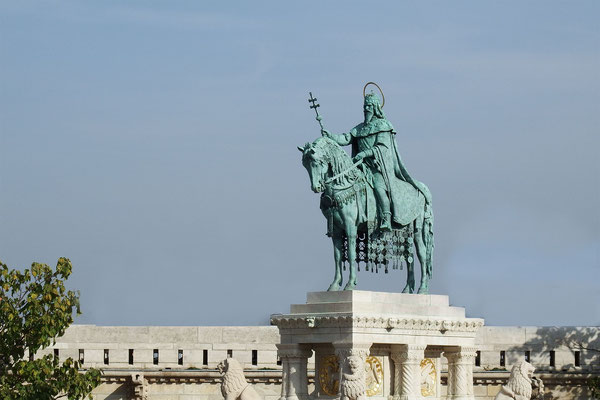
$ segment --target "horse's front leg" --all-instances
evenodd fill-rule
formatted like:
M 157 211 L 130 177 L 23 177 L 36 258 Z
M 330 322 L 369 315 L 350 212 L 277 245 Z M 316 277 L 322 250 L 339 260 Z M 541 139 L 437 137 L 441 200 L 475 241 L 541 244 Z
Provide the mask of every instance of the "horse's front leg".
M 357 228 L 355 224 L 354 220 L 348 221 L 348 225 L 346 225 L 346 231 L 348 243 L 348 250 L 347 248 L 349 267 L 349 278 L 344 290 L 352 290 L 356 288 L 357 282 L 357 278 L 356 274 L 357 270 L 356 259 L 356 250 Z
M 334 279 L 328 289 L 328 291 L 339 291 L 342 283 L 342 260 L 343 242 L 343 238 L 339 235 L 335 234 L 332 236 L 332 240 L 334 249 L 335 271 Z
M 414 293 L 415 284 L 414 269 L 414 258 L 412 262 L 407 262 L 407 281 L 406 285 L 402 291 L 402 293 Z
M 356 261 L 356 231 L 353 236 L 349 235 L 347 236 L 348 243 L 348 259 L 350 267 L 349 278 L 344 290 L 352 290 L 356 288 L 357 282 L 356 272 L 357 268 Z

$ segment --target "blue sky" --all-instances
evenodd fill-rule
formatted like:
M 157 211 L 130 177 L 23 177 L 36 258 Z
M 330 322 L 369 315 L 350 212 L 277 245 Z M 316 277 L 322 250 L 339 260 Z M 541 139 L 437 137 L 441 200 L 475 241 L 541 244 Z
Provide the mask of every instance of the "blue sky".
M 399 149 L 410 174 L 429 185 L 434 199 L 436 246 L 431 293 L 449 295 L 452 304 L 467 307 L 467 313 L 494 325 L 596 325 L 600 323 L 600 170 L 598 159 L 600 116 L 600 5 L 596 2 L 355 2 L 157 2 L 1 1 L 0 14 L 0 260 L 14 267 L 27 267 L 33 260 L 53 264 L 60 255 L 72 259 L 75 269 L 70 285 L 81 290 L 83 314 L 76 322 L 110 325 L 266 325 L 270 313 L 286 312 L 290 303 L 304 302 L 305 291 L 325 290 L 333 275 L 331 242 L 324 235 L 326 227 L 296 147 L 319 136 L 318 126 L 306 100 L 310 90 L 319 98 L 326 128 L 340 134 L 362 120 L 362 87 L 366 81 L 378 81 L 386 94 L 386 114 L 396 128 Z M 360 289 L 398 291 L 404 286 L 405 270 L 382 277 L 360 273 Z

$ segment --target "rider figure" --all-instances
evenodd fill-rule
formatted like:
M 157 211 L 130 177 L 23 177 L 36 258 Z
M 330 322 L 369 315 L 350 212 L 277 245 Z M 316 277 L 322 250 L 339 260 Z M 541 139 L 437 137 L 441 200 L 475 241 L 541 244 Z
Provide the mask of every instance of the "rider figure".
M 336 135 L 324 130 L 323 135 L 335 141 L 342 146 L 351 144 L 353 161 L 363 160 L 365 174 L 368 182 L 374 189 L 380 221 L 380 231 L 390 231 L 392 227 L 392 210 L 394 210 L 391 193 L 396 190 L 400 190 L 397 185 L 393 184 L 395 177 L 409 183 L 424 195 L 427 203 L 431 202 L 429 191 L 422 183 L 414 180 L 407 172 L 398 153 L 394 137 L 396 133 L 391 123 L 385 118 L 378 97 L 372 93 L 368 93 L 364 98 L 364 122 L 360 123 L 347 133 Z

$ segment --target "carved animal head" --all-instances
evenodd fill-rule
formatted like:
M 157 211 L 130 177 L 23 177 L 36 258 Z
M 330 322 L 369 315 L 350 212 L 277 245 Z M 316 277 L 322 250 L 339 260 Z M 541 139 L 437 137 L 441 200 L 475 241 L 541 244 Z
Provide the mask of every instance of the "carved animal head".
M 219 373 L 223 374 L 226 372 L 227 368 L 227 359 L 225 359 L 217 365 L 217 370 L 218 368 Z
M 227 373 L 229 371 L 243 372 L 243 368 L 241 365 L 236 359 L 232 358 L 227 358 L 220 362 L 217 366 L 217 368 L 221 374 Z
M 234 393 L 239 394 L 247 384 L 243 371 L 242 365 L 236 360 L 232 358 L 228 358 L 219 363 L 217 367 L 220 373 L 224 375 L 222 384 L 221 385 L 221 390 L 224 397 L 227 397 L 229 394 Z
M 531 398 L 532 388 L 531 383 L 533 378 L 533 374 L 535 369 L 531 364 L 523 360 L 513 366 L 507 385 L 513 392 L 519 395 L 524 396 L 527 398 Z
M 358 356 L 349 356 L 347 361 L 349 369 L 351 372 L 353 374 L 357 372 L 361 369 L 363 363 L 362 362 L 361 358 Z

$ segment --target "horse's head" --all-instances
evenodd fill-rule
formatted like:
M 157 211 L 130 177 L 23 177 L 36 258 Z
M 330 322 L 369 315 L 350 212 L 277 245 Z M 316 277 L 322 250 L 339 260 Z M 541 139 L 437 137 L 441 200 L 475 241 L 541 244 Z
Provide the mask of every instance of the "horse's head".
M 324 138 L 318 138 L 312 143 L 308 143 L 303 147 L 297 147 L 302 153 L 302 163 L 307 170 L 311 181 L 311 189 L 316 193 L 322 192 L 325 188 L 325 183 L 330 167 L 329 153 L 326 149 L 325 142 L 330 139 Z

